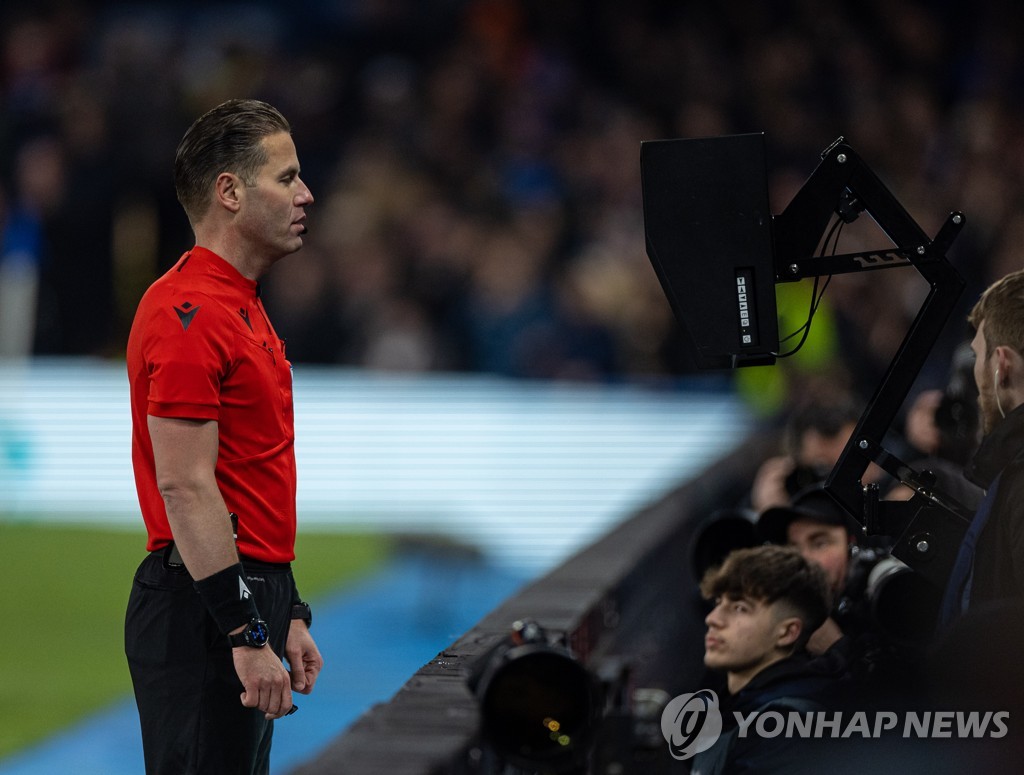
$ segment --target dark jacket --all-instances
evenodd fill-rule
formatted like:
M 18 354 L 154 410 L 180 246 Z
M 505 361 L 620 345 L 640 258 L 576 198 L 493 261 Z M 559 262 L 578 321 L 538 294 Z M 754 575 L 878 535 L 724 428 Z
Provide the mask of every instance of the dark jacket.
M 706 775 L 754 773 L 791 773 L 801 771 L 799 766 L 807 761 L 815 741 L 781 735 L 761 738 L 756 732 L 754 723 L 748 727 L 746 737 L 740 737 L 735 713 L 740 713 L 745 720 L 753 712 L 779 711 L 785 717 L 789 711 L 804 713 L 828 710 L 839 686 L 839 676 L 830 669 L 802 652 L 771 665 L 759 673 L 742 689 L 734 695 L 721 698 L 722 732 L 717 742 L 709 749 L 693 756 L 690 775 Z
M 1024 404 L 1011 412 L 983 439 L 974 457 L 965 470 L 965 477 L 987 490 L 998 475 L 1002 473 L 990 516 L 978 539 L 975 555 L 970 607 L 991 602 L 1010 599 L 1024 600 Z

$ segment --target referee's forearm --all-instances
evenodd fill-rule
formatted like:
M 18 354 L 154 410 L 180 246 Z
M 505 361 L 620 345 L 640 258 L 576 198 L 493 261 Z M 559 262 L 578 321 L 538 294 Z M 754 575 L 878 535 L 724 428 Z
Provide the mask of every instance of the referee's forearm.
M 171 489 L 166 491 L 162 487 L 161 491 L 175 543 L 190 574 L 196 580 L 205 578 L 239 561 L 228 511 L 220 494 L 215 487 L 212 493 L 185 493 Z
M 216 421 L 158 417 L 150 415 L 147 419 L 158 489 L 163 500 L 172 535 L 184 562 L 194 580 L 203 579 L 238 562 L 228 511 L 217 483 L 215 470 L 218 456 L 219 429 Z

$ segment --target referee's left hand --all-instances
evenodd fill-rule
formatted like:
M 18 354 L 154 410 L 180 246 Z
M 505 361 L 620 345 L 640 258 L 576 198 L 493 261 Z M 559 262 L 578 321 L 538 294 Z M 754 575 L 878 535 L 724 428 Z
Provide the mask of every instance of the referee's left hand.
M 236 647 L 231 650 L 236 672 L 245 690 L 241 694 L 241 702 L 244 707 L 259 709 L 264 712 L 265 718 L 271 720 L 283 717 L 290 711 L 293 705 L 287 672 L 284 667 L 281 660 L 269 646 L 261 648 L 252 648 L 245 646 Z
M 285 655 L 290 667 L 291 687 L 293 691 L 309 695 L 323 666 L 323 659 L 315 643 L 305 622 L 300 619 L 292 619 L 290 626 L 285 651 Z

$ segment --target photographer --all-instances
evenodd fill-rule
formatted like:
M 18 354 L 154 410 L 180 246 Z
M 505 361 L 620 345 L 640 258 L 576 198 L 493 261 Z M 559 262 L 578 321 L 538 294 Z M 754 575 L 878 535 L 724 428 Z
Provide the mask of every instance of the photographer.
M 750 493 L 750 507 L 759 513 L 771 507 L 789 506 L 795 494 L 812 485 L 823 481 L 840 456 L 858 421 L 859 411 L 853 401 L 845 396 L 833 397 L 813 397 L 794 410 L 787 420 L 782 435 L 782 454 L 765 460 L 756 473 Z
M 979 436 L 978 392 L 973 376 L 975 358 L 968 341 L 964 341 L 955 351 L 952 358 L 948 383 L 944 390 L 926 390 L 918 395 L 908 411 L 904 426 L 904 434 L 908 442 L 925 457 L 947 461 L 961 467 L 967 464 L 977 447 Z
M 862 539 L 860 529 L 819 484 L 797 493 L 792 506 L 771 508 L 761 514 L 756 527 L 759 538 L 770 543 L 793 546 L 809 561 L 822 568 L 827 578 L 832 599 L 830 617 L 811 636 L 807 648 L 812 654 L 839 661 L 852 676 L 891 689 L 908 686 L 914 675 L 913 667 L 930 634 L 938 604 L 938 592 L 891 554 L 883 538 Z

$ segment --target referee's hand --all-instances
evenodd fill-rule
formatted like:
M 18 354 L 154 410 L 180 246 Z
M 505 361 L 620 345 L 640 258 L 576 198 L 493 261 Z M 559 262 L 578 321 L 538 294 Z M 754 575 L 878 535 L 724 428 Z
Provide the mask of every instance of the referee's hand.
M 310 694 L 323 667 L 323 659 L 313 639 L 305 622 L 300 619 L 292 619 L 285 651 L 285 657 L 290 667 L 291 688 L 295 692 L 306 695 Z
M 244 646 L 232 648 L 235 670 L 245 689 L 240 695 L 242 706 L 262 710 L 268 720 L 278 719 L 288 714 L 293 705 L 290 684 L 290 677 L 281 660 L 268 645 L 262 648 L 253 648 Z

